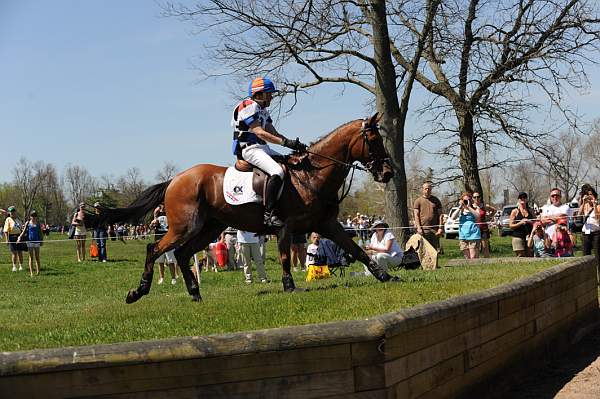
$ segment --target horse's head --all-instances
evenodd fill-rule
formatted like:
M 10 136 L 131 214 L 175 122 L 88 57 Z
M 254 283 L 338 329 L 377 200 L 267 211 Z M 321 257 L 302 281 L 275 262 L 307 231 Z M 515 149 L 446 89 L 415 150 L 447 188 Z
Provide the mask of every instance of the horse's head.
M 363 120 L 360 129 L 359 137 L 351 143 L 350 151 L 354 159 L 362 163 L 373 176 L 375 181 L 379 182 L 386 183 L 392 178 L 394 174 L 393 169 L 389 161 L 389 156 L 384 146 L 382 137 L 379 131 L 378 124 L 379 118 L 377 113 L 369 119 Z

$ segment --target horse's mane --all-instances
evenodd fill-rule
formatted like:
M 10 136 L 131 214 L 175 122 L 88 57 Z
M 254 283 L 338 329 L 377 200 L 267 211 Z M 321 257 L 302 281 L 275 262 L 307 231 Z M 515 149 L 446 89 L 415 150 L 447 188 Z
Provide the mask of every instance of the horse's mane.
M 314 141 L 308 145 L 312 146 L 321 142 L 327 139 L 339 130 L 355 122 L 356 122 L 356 120 L 352 120 L 352 121 L 347 122 L 337 127 L 331 131 L 318 138 Z
M 292 153 L 281 157 L 277 156 L 273 158 L 287 165 L 290 169 L 301 170 L 306 170 L 310 169 L 312 165 L 310 163 L 308 158 L 308 154 L 304 153 L 302 154 L 298 154 Z M 310 147 L 323 142 L 330 138 L 334 134 L 340 130 L 357 121 L 358 120 L 352 120 L 341 125 L 310 143 Z

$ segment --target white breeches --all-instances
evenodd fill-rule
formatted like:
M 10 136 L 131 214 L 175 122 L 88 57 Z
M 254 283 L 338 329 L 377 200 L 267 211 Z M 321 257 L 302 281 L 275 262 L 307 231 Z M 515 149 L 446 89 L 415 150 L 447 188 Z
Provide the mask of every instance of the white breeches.
M 380 252 L 375 254 L 370 257 L 376 263 L 383 269 L 386 271 L 388 271 L 390 267 L 395 267 L 401 264 L 403 258 L 403 254 L 397 254 L 393 256 L 387 253 Z M 365 270 L 367 274 L 371 274 L 370 273 L 365 265 Z
M 266 172 L 269 176 L 278 175 L 283 180 L 284 176 L 284 172 L 281 166 L 271 158 L 271 155 L 282 155 L 273 150 L 267 145 L 256 144 L 245 148 L 242 151 L 242 158 L 257 167 Z

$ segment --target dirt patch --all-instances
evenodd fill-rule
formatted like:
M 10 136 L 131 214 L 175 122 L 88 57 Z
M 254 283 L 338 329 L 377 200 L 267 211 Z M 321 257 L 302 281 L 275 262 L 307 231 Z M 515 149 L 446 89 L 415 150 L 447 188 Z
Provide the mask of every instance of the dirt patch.
M 505 397 L 520 398 L 570 398 L 595 399 L 600 398 L 600 327 L 597 327 L 573 347 L 568 353 L 553 361 L 545 367 L 533 372 L 523 380 L 514 385 Z

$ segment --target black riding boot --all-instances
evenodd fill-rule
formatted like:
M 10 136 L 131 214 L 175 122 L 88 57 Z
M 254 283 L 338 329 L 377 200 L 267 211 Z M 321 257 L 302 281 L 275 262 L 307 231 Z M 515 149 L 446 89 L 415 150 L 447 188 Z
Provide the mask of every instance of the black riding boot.
M 281 178 L 277 174 L 269 177 L 266 188 L 265 197 L 265 204 L 264 223 L 266 226 L 280 228 L 284 226 L 284 224 L 274 213 L 275 205 L 279 191 L 283 182 Z

